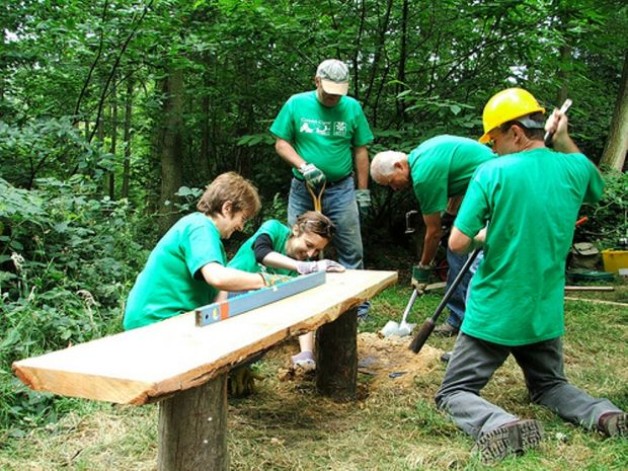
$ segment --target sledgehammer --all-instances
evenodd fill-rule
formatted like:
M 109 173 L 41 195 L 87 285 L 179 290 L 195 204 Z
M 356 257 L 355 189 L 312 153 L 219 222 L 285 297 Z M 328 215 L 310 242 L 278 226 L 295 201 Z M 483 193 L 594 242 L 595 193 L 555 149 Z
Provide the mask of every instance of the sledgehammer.
M 433 315 L 425 321 L 412 341 L 409 348 L 415 353 L 419 353 L 434 329 L 437 320 L 443 310 L 464 276 L 469 270 L 473 262 L 482 248 L 476 248 L 469 256 L 465 263 L 440 302 Z
M 553 135 L 554 134 L 547 131 L 544 136 L 544 142 L 547 148 L 548 147 L 552 147 L 552 143 Z M 564 114 L 566 113 L 572 104 L 572 100 L 570 99 L 566 99 L 560 109 L 560 112 Z

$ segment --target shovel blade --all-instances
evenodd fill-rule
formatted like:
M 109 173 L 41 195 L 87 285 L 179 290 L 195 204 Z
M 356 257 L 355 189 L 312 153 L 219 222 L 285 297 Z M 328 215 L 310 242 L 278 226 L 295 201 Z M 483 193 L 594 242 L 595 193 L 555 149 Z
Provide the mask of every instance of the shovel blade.
M 409 335 L 412 331 L 415 326 L 414 324 L 402 323 L 400 324 L 394 321 L 388 321 L 385 325 L 380 332 L 384 337 L 397 336 L 401 337 Z

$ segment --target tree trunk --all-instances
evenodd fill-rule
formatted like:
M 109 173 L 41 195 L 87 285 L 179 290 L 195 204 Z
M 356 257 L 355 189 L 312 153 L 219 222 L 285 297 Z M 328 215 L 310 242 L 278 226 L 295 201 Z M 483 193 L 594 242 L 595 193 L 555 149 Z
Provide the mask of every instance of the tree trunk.
M 133 92 L 134 86 L 133 81 L 130 77 L 127 82 L 127 90 L 125 100 L 124 136 L 124 152 L 123 169 L 121 195 L 122 198 L 128 198 L 129 194 L 130 172 L 130 164 L 132 144 L 132 136 L 131 132 L 132 118 Z
M 319 328 L 316 337 L 317 373 L 316 386 L 319 393 L 337 400 L 353 400 L 356 396 L 357 370 L 357 309 L 350 309 L 334 321 Z
M 225 373 L 201 386 L 181 392 L 159 403 L 159 430 L 158 471 L 188 471 L 205 470 L 226 471 L 230 468 L 227 444 L 227 374 Z
M 161 168 L 161 187 L 158 211 L 160 215 L 158 225 L 161 234 L 165 234 L 178 218 L 172 204 L 176 192 L 182 185 L 182 168 L 184 155 L 183 142 L 183 86 L 184 82 L 182 70 L 174 70 L 169 73 L 163 83 L 162 93 L 165 97 L 163 107 L 163 120 L 159 130 L 158 142 L 160 143 L 156 150 L 160 156 Z
M 118 110 L 117 103 L 117 86 L 114 84 L 112 88 L 112 93 L 111 100 L 112 98 L 111 111 L 111 142 L 110 151 L 113 160 L 111 169 L 108 173 L 108 193 L 111 200 L 115 200 L 115 175 L 117 143 Z
M 608 138 L 601 159 L 600 164 L 609 166 L 619 171 L 623 170 L 628 150 L 628 51 L 626 51 L 624 59 L 619 91 L 616 101 Z
M 568 97 L 569 89 L 568 91 L 567 85 L 569 82 L 569 73 L 565 69 L 565 64 L 571 64 L 572 58 L 572 47 L 566 44 L 560 47 L 560 63 L 561 65 L 557 73 L 559 83 L 561 84 L 558 94 L 556 107 L 560 107 Z M 548 114 L 554 110 L 547 110 Z
M 402 92 L 405 87 L 406 77 L 407 45 L 408 15 L 409 7 L 408 0 L 404 0 L 402 11 L 401 28 L 400 43 L 399 64 L 398 68 L 397 79 L 400 83 L 396 84 L 396 93 L 398 94 Z M 405 110 L 406 106 L 404 100 L 397 100 L 397 117 L 400 123 L 405 123 L 406 119 L 406 115 Z

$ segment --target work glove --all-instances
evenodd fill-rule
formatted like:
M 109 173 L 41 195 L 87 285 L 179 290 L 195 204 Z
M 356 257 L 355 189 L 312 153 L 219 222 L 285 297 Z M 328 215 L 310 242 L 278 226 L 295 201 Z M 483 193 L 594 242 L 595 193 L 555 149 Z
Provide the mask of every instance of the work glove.
M 363 220 L 367 216 L 369 211 L 371 207 L 371 199 L 370 190 L 366 189 L 356 189 L 355 193 L 361 220 Z
M 414 288 L 418 291 L 424 291 L 427 286 L 434 278 L 433 272 L 434 266 L 433 262 L 428 265 L 424 265 L 420 264 L 412 267 L 412 278 L 411 283 Z
M 227 388 L 230 396 L 236 398 L 242 398 L 255 393 L 255 380 L 262 380 L 263 378 L 248 365 L 243 365 L 235 368 L 229 372 Z
M 297 262 L 297 272 L 301 275 L 311 274 L 312 273 L 321 271 L 330 272 L 345 272 L 345 267 L 338 263 L 334 261 L 326 259 L 317 261 L 307 261 Z
M 326 182 L 326 178 L 324 173 L 318 168 L 313 164 L 308 163 L 303 165 L 298 169 L 303 176 L 307 184 L 314 188 L 316 188 Z
M 273 286 L 282 283 L 291 279 L 292 277 L 286 275 L 272 274 L 264 272 L 259 272 L 264 282 L 265 286 Z

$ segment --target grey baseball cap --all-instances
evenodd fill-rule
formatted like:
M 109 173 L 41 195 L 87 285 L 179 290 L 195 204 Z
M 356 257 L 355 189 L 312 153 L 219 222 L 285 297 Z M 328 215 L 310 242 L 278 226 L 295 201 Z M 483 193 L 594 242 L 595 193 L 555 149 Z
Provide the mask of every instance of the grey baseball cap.
M 349 71 L 347 66 L 341 61 L 334 59 L 329 59 L 322 62 L 318 67 L 316 74 L 316 77 L 321 77 L 321 86 L 326 93 L 336 95 L 345 95 L 348 93 L 349 83 Z

